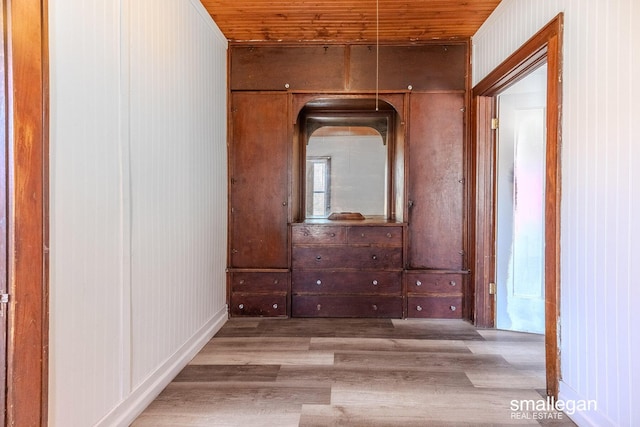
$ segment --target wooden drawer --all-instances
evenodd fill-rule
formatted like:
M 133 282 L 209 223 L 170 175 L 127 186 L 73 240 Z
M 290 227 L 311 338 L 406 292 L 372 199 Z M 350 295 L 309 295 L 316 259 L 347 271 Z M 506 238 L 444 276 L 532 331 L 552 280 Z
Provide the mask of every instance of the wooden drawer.
M 413 294 L 422 295 L 427 294 L 456 295 L 461 295 L 463 291 L 463 285 L 464 275 L 460 274 L 417 273 L 410 272 L 406 274 L 407 286 L 407 292 L 409 295 Z
M 292 262 L 293 268 L 312 269 L 348 268 L 369 269 L 402 269 L 402 248 L 374 247 L 354 247 L 340 246 L 332 247 L 320 246 L 316 247 L 312 246 L 294 246 L 292 253 Z
M 346 228 L 338 226 L 301 225 L 292 226 L 292 244 L 344 244 L 346 241 Z
M 287 315 L 287 298 L 286 293 L 262 294 L 250 294 L 235 292 L 231 294 L 230 308 L 229 308 L 231 316 L 248 316 L 283 317 Z
M 383 271 L 377 272 L 364 272 L 360 271 L 354 272 L 342 272 L 319 270 L 305 270 L 292 272 L 292 293 L 335 294 L 392 294 L 401 295 L 402 289 L 402 274 L 400 271 L 394 272 Z
M 409 296 L 407 299 L 407 313 L 408 317 L 421 318 L 455 318 L 457 319 L 462 317 L 462 296 L 432 296 L 416 297 Z
M 286 292 L 288 288 L 289 273 L 285 272 L 230 272 L 230 283 L 232 292 Z
M 356 227 L 349 227 L 347 231 L 347 241 L 349 244 L 368 245 L 381 245 L 395 247 L 402 247 L 402 227 L 382 226 L 358 226 Z
M 292 316 L 297 317 L 361 317 L 402 318 L 402 296 L 294 296 L 292 298 Z

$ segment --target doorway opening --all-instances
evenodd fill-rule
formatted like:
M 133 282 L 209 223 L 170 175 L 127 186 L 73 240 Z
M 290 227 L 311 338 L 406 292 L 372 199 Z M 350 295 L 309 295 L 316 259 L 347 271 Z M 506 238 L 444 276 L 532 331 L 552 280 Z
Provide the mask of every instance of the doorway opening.
M 562 71 L 561 67 L 563 14 L 559 14 L 550 22 L 475 86 L 472 91 L 472 115 L 473 123 L 472 136 L 475 204 L 472 235 L 475 242 L 472 255 L 475 267 L 473 271 L 473 318 L 476 325 L 482 327 L 496 327 L 496 321 L 497 241 L 496 227 L 498 223 L 497 194 L 499 190 L 496 185 L 497 167 L 496 139 L 497 97 L 525 77 L 546 64 L 546 107 L 541 114 L 545 125 L 544 138 L 544 194 L 542 206 L 544 214 L 544 232 L 538 231 L 537 236 L 543 235 L 543 271 L 545 359 L 547 395 L 557 398 L 560 374 L 559 339 L 558 329 L 559 317 L 560 273 L 560 162 L 562 91 Z
M 545 222 L 544 211 L 546 162 L 545 158 L 546 140 L 546 82 L 547 66 L 544 64 L 496 96 L 497 107 L 496 168 L 496 298 L 495 322 L 496 328 L 515 331 L 544 334 L 544 238 Z

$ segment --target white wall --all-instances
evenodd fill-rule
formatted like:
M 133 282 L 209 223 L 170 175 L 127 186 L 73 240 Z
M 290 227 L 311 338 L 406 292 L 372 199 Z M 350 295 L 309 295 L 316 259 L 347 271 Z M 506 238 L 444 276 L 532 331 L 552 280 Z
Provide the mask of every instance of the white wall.
M 49 2 L 51 92 L 50 207 L 51 257 L 50 274 L 50 426 L 127 425 L 225 321 L 226 207 L 226 41 L 198 0 L 165 0 L 159 8 L 156 0 L 105 1 L 63 0 Z
M 504 0 L 473 38 L 473 79 L 476 84 L 509 55 L 562 10 L 565 14 L 564 41 L 562 144 L 561 265 L 561 371 L 560 398 L 567 400 L 597 400 L 597 411 L 575 413 L 573 417 L 579 425 L 608 426 L 629 426 L 640 425 L 640 349 L 640 339 L 637 327 L 640 323 L 640 287 L 632 266 L 640 260 L 640 151 L 640 84 L 636 78 L 640 73 L 640 25 L 640 4 L 635 0 L 586 1 L 582 0 Z

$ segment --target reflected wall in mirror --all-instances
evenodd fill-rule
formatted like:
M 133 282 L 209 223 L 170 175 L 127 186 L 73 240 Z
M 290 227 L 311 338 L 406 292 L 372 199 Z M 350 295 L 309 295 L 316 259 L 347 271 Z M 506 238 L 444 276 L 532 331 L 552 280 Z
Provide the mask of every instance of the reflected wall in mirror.
M 309 138 L 306 148 L 306 218 L 326 218 L 333 212 L 358 212 L 366 216 L 387 216 L 389 182 L 388 147 L 379 131 L 369 126 L 324 126 L 315 130 Z

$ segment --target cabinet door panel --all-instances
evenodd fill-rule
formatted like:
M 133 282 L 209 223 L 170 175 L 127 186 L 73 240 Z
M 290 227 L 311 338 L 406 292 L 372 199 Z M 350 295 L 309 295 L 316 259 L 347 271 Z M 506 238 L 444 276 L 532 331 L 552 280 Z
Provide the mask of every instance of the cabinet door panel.
M 408 235 L 408 268 L 463 269 L 463 264 L 464 182 L 464 94 L 447 93 L 431 94 L 412 93 L 410 101 L 409 182 L 408 197 L 410 201 Z
M 231 267 L 240 268 L 288 268 L 288 240 L 287 236 L 288 208 L 288 166 L 287 95 L 274 93 L 232 93 L 232 130 L 230 148 L 230 253 Z

